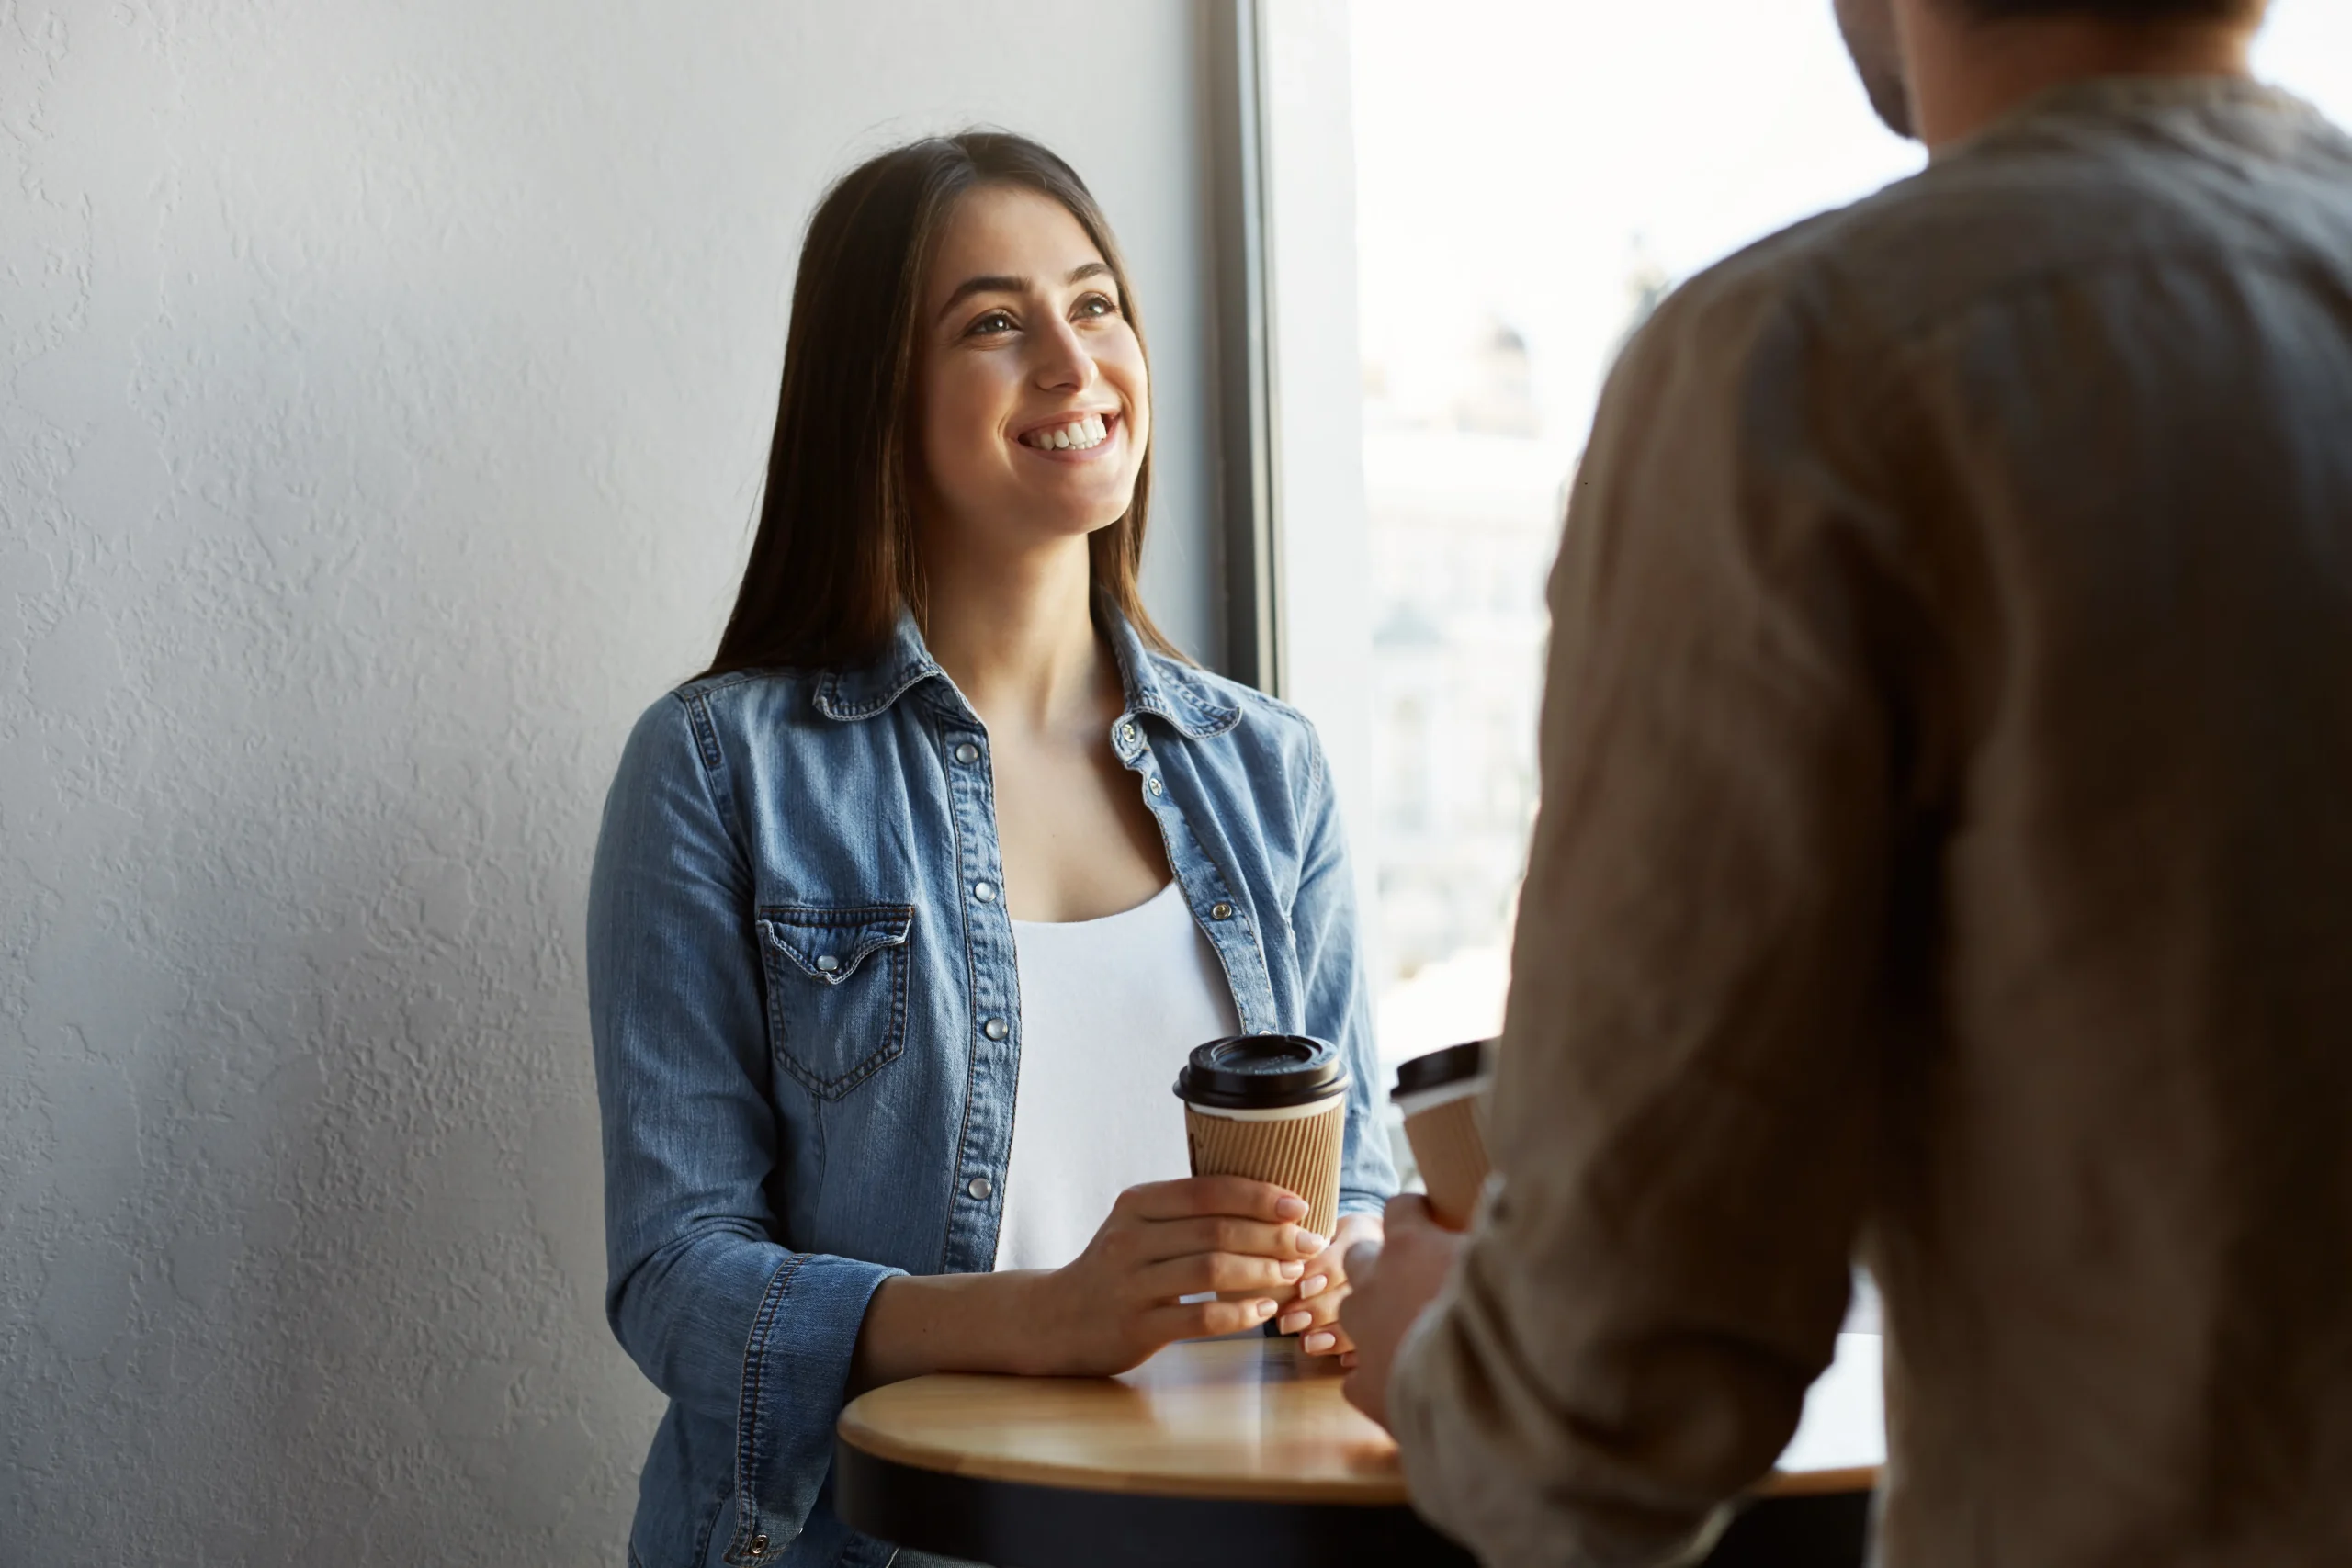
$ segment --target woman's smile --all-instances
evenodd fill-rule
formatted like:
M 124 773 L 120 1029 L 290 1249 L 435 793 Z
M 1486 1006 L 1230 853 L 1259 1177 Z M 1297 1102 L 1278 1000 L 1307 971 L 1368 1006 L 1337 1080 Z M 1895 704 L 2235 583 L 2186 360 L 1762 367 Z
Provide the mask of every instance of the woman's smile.
M 1033 456 L 1062 463 L 1100 461 L 1114 455 L 1124 423 L 1116 409 L 1059 413 L 1018 434 L 1014 442 Z

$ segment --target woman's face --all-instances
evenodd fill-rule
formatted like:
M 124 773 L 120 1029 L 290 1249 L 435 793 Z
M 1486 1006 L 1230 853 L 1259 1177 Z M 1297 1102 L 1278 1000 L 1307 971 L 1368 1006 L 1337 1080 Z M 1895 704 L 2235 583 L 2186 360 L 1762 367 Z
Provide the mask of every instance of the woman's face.
M 1130 504 L 1150 430 L 1148 373 L 1141 344 L 1124 313 L 1115 278 L 1081 225 L 1058 201 L 1023 187 L 988 186 L 965 196 L 942 238 L 926 292 L 918 364 L 925 526 L 952 528 L 962 544 L 1013 551 L 1086 534 L 1117 521 Z

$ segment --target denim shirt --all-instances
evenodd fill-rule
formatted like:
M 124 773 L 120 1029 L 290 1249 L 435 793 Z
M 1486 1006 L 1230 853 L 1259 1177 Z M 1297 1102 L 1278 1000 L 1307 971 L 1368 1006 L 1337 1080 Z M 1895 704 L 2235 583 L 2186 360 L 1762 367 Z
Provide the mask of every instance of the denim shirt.
M 689 683 L 654 704 L 632 731 L 607 801 L 589 897 L 588 976 L 605 1153 L 609 1320 L 621 1345 L 670 1401 L 644 1467 L 630 1552 L 646 1568 L 888 1562 L 891 1550 L 842 1526 L 829 1506 L 831 1448 L 854 1345 L 871 1292 L 890 1275 L 986 1271 L 994 1264 L 1023 1039 L 1013 931 L 1004 902 L 987 728 L 903 616 L 890 647 L 861 669 L 729 673 Z M 1149 651 L 1115 612 L 1102 613 L 1125 697 L 1107 737 L 1159 827 L 1182 895 L 1221 960 L 1244 1031 L 1312 1033 L 1339 1043 L 1351 1068 L 1340 1212 L 1376 1212 L 1396 1183 L 1374 1111 L 1375 1074 L 1351 870 L 1319 743 L 1304 716 L 1261 694 Z

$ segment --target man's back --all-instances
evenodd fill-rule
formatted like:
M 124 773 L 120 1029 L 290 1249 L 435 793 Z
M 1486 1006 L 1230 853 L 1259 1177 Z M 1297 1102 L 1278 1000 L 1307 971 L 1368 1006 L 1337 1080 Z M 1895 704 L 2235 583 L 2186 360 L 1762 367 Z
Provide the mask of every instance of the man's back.
M 1445 1314 L 1408 1353 L 1393 1398 L 1419 1497 L 1500 1561 L 1652 1550 L 1772 1460 L 1835 1334 L 1845 1256 L 1858 1235 L 1887 1298 L 1892 1454 L 1885 1543 L 1895 1566 L 2352 1561 L 2352 145 L 2300 105 L 2242 83 L 2096 83 L 2044 98 L 1880 197 L 1771 241 L 1689 287 L 1643 335 L 1603 407 L 1556 578 L 1544 812 L 1522 912 L 1495 1140 L 1507 1183 Z M 1483 1370 L 1505 1340 L 1526 1360 L 1524 1393 L 1501 1398 Z
M 1995 132 L 1852 220 L 1838 267 L 1875 279 L 1913 359 L 1900 369 L 1914 429 L 1894 447 L 1918 461 L 1903 510 L 1930 541 L 1953 756 L 1922 957 L 1935 954 L 1933 1023 L 1889 1053 L 1872 1257 L 1887 1295 L 1902 1421 L 1890 1516 L 1895 1562 L 2248 1562 L 2328 1538 L 2352 1562 L 2352 147 L 2304 114 L 2242 88 L 2096 87 Z

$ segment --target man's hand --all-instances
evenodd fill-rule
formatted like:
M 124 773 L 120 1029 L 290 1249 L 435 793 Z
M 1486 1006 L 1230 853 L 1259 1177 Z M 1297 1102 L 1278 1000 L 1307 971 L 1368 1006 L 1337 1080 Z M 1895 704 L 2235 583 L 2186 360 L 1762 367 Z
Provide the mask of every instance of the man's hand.
M 1385 1242 L 1377 1247 L 1366 1243 L 1352 1249 L 1348 1261 L 1353 1289 L 1340 1308 L 1340 1325 L 1354 1345 L 1353 1369 L 1343 1386 L 1347 1399 L 1385 1427 L 1387 1424 L 1388 1384 L 1397 1348 L 1408 1329 L 1442 1287 L 1463 1249 L 1465 1238 L 1437 1224 L 1423 1197 L 1407 1194 L 1391 1200 L 1385 1211 Z

